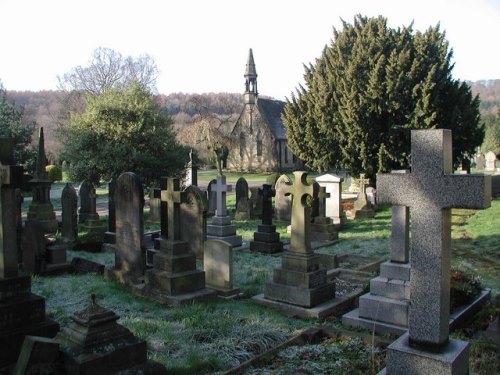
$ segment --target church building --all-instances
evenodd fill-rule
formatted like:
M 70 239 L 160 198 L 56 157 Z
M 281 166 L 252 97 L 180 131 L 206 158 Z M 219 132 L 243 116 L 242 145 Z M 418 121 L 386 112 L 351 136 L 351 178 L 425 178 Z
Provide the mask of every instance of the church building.
M 274 171 L 278 172 L 295 170 L 302 167 L 302 162 L 288 149 L 286 131 L 281 116 L 286 103 L 279 100 L 263 98 L 259 98 L 257 86 L 257 75 L 252 50 L 250 49 L 244 76 L 245 80 L 244 105 L 243 109 L 231 132 L 232 137 L 236 146 L 232 148 L 228 160 L 228 168 L 233 170 L 262 172 L 269 171 Z

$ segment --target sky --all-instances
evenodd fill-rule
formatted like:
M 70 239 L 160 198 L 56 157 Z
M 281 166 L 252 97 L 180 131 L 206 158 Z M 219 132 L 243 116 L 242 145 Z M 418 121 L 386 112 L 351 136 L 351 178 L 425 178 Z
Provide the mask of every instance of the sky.
M 424 31 L 439 22 L 454 53 L 454 78 L 465 80 L 500 79 L 500 0 L 318 0 L 53 0 L 0 0 L 0 79 L 7 90 L 51 90 L 57 88 L 57 78 L 78 65 L 87 66 L 92 53 L 98 47 L 112 48 L 126 56 L 136 57 L 147 54 L 153 57 L 160 71 L 157 84 L 158 92 L 164 94 L 178 92 L 191 93 L 224 92 L 238 93 L 244 90 L 244 71 L 249 49 L 252 48 L 258 75 L 259 93 L 279 99 L 287 98 L 303 80 L 304 64 L 309 64 L 319 57 L 324 46 L 331 43 L 334 28 L 342 29 L 341 19 L 352 23 L 355 15 L 376 16 L 381 15 L 387 18 L 389 26 L 395 28 L 414 22 L 414 30 Z

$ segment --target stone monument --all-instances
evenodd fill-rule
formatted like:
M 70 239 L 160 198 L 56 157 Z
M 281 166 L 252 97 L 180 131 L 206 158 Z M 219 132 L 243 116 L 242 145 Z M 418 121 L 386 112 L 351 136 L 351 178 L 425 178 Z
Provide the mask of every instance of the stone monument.
M 184 191 L 186 198 L 185 202 L 181 202 L 180 209 L 181 240 L 189 243 L 189 247 L 195 254 L 197 259 L 202 260 L 203 256 L 204 243 L 207 236 L 207 220 L 208 202 L 205 195 L 203 193 L 197 186 L 192 185 L 187 187 Z
M 322 186 L 319 186 L 319 191 L 317 199 L 318 203 L 318 215 L 313 218 L 313 222 L 311 225 L 312 239 L 318 241 L 334 241 L 338 239 L 338 232 L 336 231 L 336 227 L 333 223 L 330 217 L 326 217 L 326 199 L 330 198 L 330 193 L 326 193 L 326 187 Z
M 91 206 L 90 197 L 91 189 L 93 189 L 93 184 L 87 180 L 83 180 L 78 189 L 78 193 L 80 205 L 78 212 L 79 218 L 79 223 L 81 224 L 85 223 L 86 220 L 91 212 Z
M 372 206 L 371 202 L 368 200 L 366 192 L 366 187 L 369 183 L 369 179 L 365 178 L 365 174 L 361 174 L 359 180 L 359 190 L 358 197 L 354 203 L 353 209 L 347 212 L 347 218 L 351 220 L 361 218 L 369 218 L 374 217 L 375 213 Z
M 216 192 L 212 188 L 216 185 L 217 181 L 216 179 L 213 179 L 208 183 L 206 193 L 207 191 L 207 199 L 209 204 L 208 209 L 208 215 L 212 216 L 216 213 L 215 212 L 217 205 L 217 197 Z
M 276 232 L 276 225 L 273 225 L 272 220 L 273 209 L 272 206 L 272 199 L 275 195 L 276 192 L 271 185 L 265 184 L 259 190 L 259 192 L 262 197 L 263 204 L 262 215 L 262 224 L 258 225 L 257 232 L 254 232 L 254 240 L 250 242 L 250 250 L 265 253 L 274 253 L 283 251 L 283 244 L 280 240 L 280 234 Z
M 247 181 L 242 177 L 237 180 L 235 189 L 236 195 L 236 199 L 235 208 L 236 206 L 235 215 L 235 220 L 245 220 L 250 218 L 250 214 L 249 209 L 250 208 L 248 199 L 249 189 Z
M 45 233 L 52 233 L 56 232 L 58 228 L 58 224 L 54 210 L 50 198 L 50 190 L 52 182 L 51 182 L 45 169 L 46 165 L 46 157 L 44 147 L 44 136 L 43 127 L 41 127 L 39 131 L 38 153 L 37 156 L 36 168 L 33 179 L 29 181 L 32 191 L 32 200 L 27 215 L 27 220 L 38 220 L 42 226 Z
M 496 171 L 496 163 L 497 159 L 496 154 L 492 151 L 490 151 L 486 153 L 485 158 L 486 163 L 485 168 L 486 171 Z
M 411 134 L 411 174 L 377 174 L 378 201 L 383 204 L 411 207 L 412 256 L 410 274 L 410 305 L 408 321 L 409 332 L 403 335 L 388 347 L 387 366 L 383 373 L 408 375 L 425 373 L 454 374 L 469 374 L 468 363 L 469 343 L 449 338 L 451 225 L 451 208 L 466 208 L 475 209 L 489 207 L 491 198 L 491 177 L 479 175 L 452 175 L 452 131 L 443 129 L 413 130 Z
M 99 215 L 97 212 L 96 203 L 97 197 L 96 190 L 93 186 L 90 190 L 89 196 L 90 200 L 89 199 L 90 205 L 89 212 L 87 213 L 85 221 L 82 225 L 82 229 L 93 236 L 99 241 L 103 241 L 104 237 L 104 233 L 106 229 L 104 225 L 100 222 Z
M 71 184 L 67 183 L 63 189 L 61 196 L 62 212 L 62 228 L 61 233 L 62 241 L 68 244 L 73 244 L 78 237 L 78 219 L 77 215 L 78 197 L 75 189 Z
M 276 193 L 275 194 L 275 219 L 279 221 L 291 221 L 292 198 L 285 194 L 286 189 L 288 185 L 293 183 L 287 175 L 282 175 L 277 179 L 275 186 Z
M 198 167 L 193 159 L 193 150 L 191 149 L 189 153 L 189 159 L 190 159 L 186 166 L 185 171 L 184 187 L 194 186 L 198 186 L 197 175 Z
M 342 185 L 344 178 L 336 175 L 329 174 L 325 174 L 316 178 L 316 182 L 321 186 L 319 187 L 325 187 L 327 196 L 325 203 L 325 216 L 330 218 L 338 229 L 342 228 L 345 221 L 345 213 L 344 213 L 341 201 Z
M 204 245 L 204 269 L 206 277 L 206 284 L 207 288 L 214 289 L 220 297 L 227 298 L 235 298 L 241 294 L 239 288 L 234 288 L 233 277 L 233 249 L 232 245 L 224 241 L 218 240 L 207 240 Z

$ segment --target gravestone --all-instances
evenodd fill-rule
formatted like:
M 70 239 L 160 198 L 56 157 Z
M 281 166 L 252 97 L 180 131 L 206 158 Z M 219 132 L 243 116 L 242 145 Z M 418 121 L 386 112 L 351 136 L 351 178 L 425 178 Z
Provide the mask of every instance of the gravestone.
M 223 240 L 230 243 L 234 247 L 242 246 L 242 237 L 236 234 L 236 226 L 231 224 L 231 219 L 229 215 L 227 215 L 226 202 L 226 192 L 231 190 L 231 186 L 226 184 L 226 176 L 217 176 L 217 184 L 211 188 L 216 195 L 217 207 L 216 206 L 215 216 L 212 217 L 211 224 L 207 225 L 207 239 L 216 239 Z
M 316 199 L 318 193 L 316 184 L 308 184 L 306 180 L 307 172 L 294 172 L 295 180 L 293 184 L 283 184 L 282 188 L 286 194 L 292 196 L 292 224 L 290 249 L 284 252 L 282 259 L 282 264 L 280 268 L 275 268 L 273 274 L 273 280 L 265 285 L 264 297 L 255 295 L 254 301 L 270 306 L 293 305 L 308 309 L 322 304 L 335 298 L 335 285 L 327 280 L 326 269 L 320 267 L 320 256 L 311 249 L 310 230 L 311 208 L 307 201 Z
M 318 206 L 318 215 L 313 218 L 313 223 L 311 223 L 311 233 L 312 239 L 316 241 L 334 241 L 338 239 L 338 232 L 336 231 L 336 227 L 333 223 L 330 217 L 326 217 L 326 199 L 329 198 L 330 194 L 326 192 L 326 187 L 318 185 L 319 189 L 317 200 Z
M 330 174 L 326 174 L 316 178 L 316 182 L 321 186 L 319 187 L 325 187 L 327 196 L 325 203 L 325 216 L 330 218 L 338 229 L 342 227 L 345 221 L 345 214 L 341 203 L 342 197 L 341 198 L 342 186 L 343 178 L 339 176 Z
M 476 168 L 478 170 L 484 170 L 486 165 L 485 162 L 485 157 L 482 153 L 478 153 L 475 160 Z
M 249 194 L 249 189 L 247 181 L 242 177 L 237 180 L 235 189 L 236 191 L 236 201 L 235 205 L 236 209 L 235 214 L 235 219 L 240 220 L 245 220 L 250 218 L 249 205 L 249 200 L 248 202 Z
M 145 341 L 136 337 L 125 327 L 117 323 L 119 316 L 112 311 L 97 304 L 93 294 L 91 305 L 82 310 L 75 312 L 71 318 L 72 322 L 57 335 L 55 339 L 60 345 L 62 367 L 65 374 L 72 375 L 87 374 L 166 374 L 166 369 L 160 364 L 147 359 L 147 345 Z
M 63 189 L 61 194 L 62 216 L 62 227 L 61 234 L 63 242 L 71 244 L 75 242 L 78 237 L 78 219 L 77 215 L 78 197 L 75 189 L 71 184 L 67 183 Z
M 443 129 L 413 130 L 411 134 L 411 174 L 377 174 L 378 201 L 382 204 L 388 204 L 411 207 L 411 230 L 412 248 L 410 276 L 410 305 L 408 321 L 409 331 L 390 345 L 388 349 L 386 374 L 420 374 L 425 368 L 426 373 L 453 374 L 468 374 L 468 359 L 469 343 L 449 338 L 451 227 L 451 208 L 466 208 L 475 209 L 489 207 L 491 198 L 491 176 L 473 175 L 452 175 L 452 131 Z
M 358 196 L 354 204 L 353 209 L 347 212 L 347 218 L 351 220 L 362 218 L 369 218 L 374 217 L 375 213 L 372 205 L 370 201 L 368 200 L 366 192 L 366 187 L 369 183 L 369 179 L 365 178 L 365 174 L 361 174 L 358 181 L 359 185 L 359 191 Z
M 151 189 L 149 195 L 149 208 L 150 208 L 148 220 L 151 223 L 156 223 L 160 222 L 161 214 L 161 202 L 160 198 L 156 197 L 154 189 Z
M 373 209 L 375 209 L 377 208 L 376 189 L 373 187 L 366 187 L 366 192 L 367 198 L 371 205 L 372 205 Z
M 15 191 L 21 184 L 23 171 L 22 167 L 14 165 L 13 147 L 14 143 L 11 138 L 0 138 L 0 272 L 0 369 L 15 363 L 20 352 L 25 335 L 34 335 L 48 337 L 53 337 L 57 332 L 59 328 L 58 324 L 45 317 L 45 300 L 41 297 L 31 293 L 31 276 L 19 276 L 18 269 L 18 251 L 16 234 L 17 224 L 17 210 L 15 196 Z
M 146 266 L 146 256 L 142 241 L 144 232 L 143 221 L 144 194 L 141 181 L 137 175 L 131 172 L 125 172 L 120 175 L 116 181 L 114 198 L 116 226 L 115 261 L 114 269 L 106 270 L 107 276 L 122 283 L 131 285 L 139 283 L 143 278 Z
M 197 259 L 203 260 L 203 253 L 204 245 L 207 235 L 207 218 L 208 202 L 205 195 L 197 186 L 191 185 L 184 190 L 186 197 L 185 202 L 181 202 L 180 207 L 181 240 L 189 243 L 189 247 L 195 254 Z
M 486 163 L 485 170 L 488 171 L 496 171 L 496 161 L 497 159 L 496 154 L 492 151 L 490 151 L 486 153 L 485 158 Z
M 23 263 L 23 269 L 30 274 L 39 274 L 45 269 L 46 265 L 45 252 L 46 254 L 47 242 L 42 225 L 36 220 L 31 220 L 26 222 L 21 239 L 21 248 Z
M 108 184 L 108 226 L 107 230 L 104 234 L 103 243 L 101 248 L 102 252 L 115 253 L 116 233 L 116 219 L 115 198 L 116 182 L 116 178 L 113 178 Z
M 79 224 L 84 224 L 88 217 L 91 213 L 91 204 L 90 200 L 91 200 L 90 196 L 93 185 L 89 181 L 85 180 L 80 184 L 78 191 L 80 206 L 78 211 L 79 219 Z
M 260 219 L 262 216 L 263 204 L 262 200 L 262 196 L 259 191 L 260 189 L 257 187 L 251 187 L 250 189 L 249 208 L 250 215 L 250 219 Z
M 406 332 L 408 324 L 409 303 L 410 295 L 409 230 L 409 208 L 405 206 L 392 206 L 391 232 L 391 245 L 390 260 L 380 264 L 380 275 L 370 281 L 370 292 L 359 298 L 359 308 L 349 312 L 342 317 L 343 324 L 370 329 L 379 334 L 388 334 L 400 335 Z M 392 171 L 392 173 L 409 173 L 409 171 Z
M 219 296 L 226 298 L 233 298 L 238 296 L 241 294 L 239 288 L 234 288 L 233 277 L 233 248 L 231 244 L 221 240 L 207 240 L 204 245 L 204 268 L 207 288 L 210 288 L 215 290 Z
M 215 212 L 217 205 L 217 197 L 216 193 L 213 189 L 213 185 L 214 187 L 218 181 L 216 179 L 212 179 L 208 184 L 207 189 L 207 197 L 209 205 L 208 208 L 208 215 L 212 216 L 216 213 Z
M 272 186 L 265 183 L 259 191 L 262 198 L 263 205 L 262 214 L 262 224 L 258 225 L 257 232 L 254 232 L 254 240 L 250 242 L 250 250 L 265 253 L 275 253 L 283 250 L 283 244 L 280 240 L 280 234 L 276 232 L 276 225 L 273 225 L 272 220 L 272 215 L 273 211 L 272 204 L 272 199 L 276 193 Z
M 59 344 L 53 339 L 28 335 L 24 339 L 19 357 L 12 375 L 37 374 L 59 374 L 58 370 Z
M 33 179 L 29 181 L 32 192 L 32 200 L 27 213 L 27 220 L 38 220 L 42 226 L 45 233 L 55 233 L 58 228 L 58 224 L 52 203 L 51 204 L 50 196 L 51 182 L 45 169 L 46 165 L 46 159 L 44 147 L 44 138 L 43 127 L 41 127 L 39 131 L 39 137 L 36 167 Z
M 21 241 L 23 230 L 22 206 L 24 199 L 20 188 L 16 188 L 14 193 L 15 197 L 16 207 L 17 227 L 16 232 L 17 243 L 18 255 L 18 260 L 20 264 L 22 261 L 22 252 L 20 251 L 21 247 Z
M 89 195 L 89 202 L 90 204 L 89 211 L 86 215 L 85 222 L 81 225 L 83 230 L 90 234 L 92 236 L 98 241 L 103 241 L 106 228 L 101 222 L 99 218 L 99 214 L 97 213 L 96 202 L 97 196 L 95 187 L 91 187 Z
M 183 182 L 184 187 L 188 187 L 193 185 L 196 186 L 198 185 L 197 176 L 198 167 L 193 159 L 193 152 L 191 148 L 189 155 L 190 160 L 186 166 L 185 171 L 185 178 Z
M 180 191 L 180 179 L 167 179 L 163 179 L 162 184 L 166 189 L 161 190 L 161 198 L 164 209 L 162 213 L 161 236 L 158 240 L 158 250 L 153 257 L 153 268 L 145 271 L 144 284 L 136 287 L 135 292 L 144 297 L 153 299 L 161 303 L 177 306 L 203 299 L 212 298 L 216 293 L 205 288 L 205 272 L 196 269 L 196 256 L 189 247 L 189 242 L 181 240 L 180 213 L 180 204 L 186 201 L 186 193 Z
M 292 198 L 285 194 L 286 187 L 292 183 L 289 177 L 285 175 L 281 175 L 277 180 L 275 186 L 276 193 L 275 198 L 275 219 L 279 221 L 291 221 Z

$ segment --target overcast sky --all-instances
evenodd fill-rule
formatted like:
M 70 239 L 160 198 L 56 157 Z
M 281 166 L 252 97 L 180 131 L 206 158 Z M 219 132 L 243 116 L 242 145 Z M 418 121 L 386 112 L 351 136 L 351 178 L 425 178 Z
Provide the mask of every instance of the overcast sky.
M 56 89 L 58 76 L 67 72 L 73 67 L 87 64 L 94 49 L 104 46 L 134 57 L 147 53 L 154 58 L 159 68 L 158 91 L 164 94 L 175 92 L 197 93 L 210 92 L 242 92 L 244 88 L 243 75 L 249 48 L 253 49 L 260 93 L 282 99 L 289 95 L 302 80 L 303 65 L 319 57 L 323 47 L 331 41 L 333 27 L 341 28 L 341 18 L 351 23 L 355 14 L 370 16 L 384 15 L 392 27 L 407 25 L 414 20 L 414 30 L 424 31 L 429 27 L 440 23 L 454 52 L 454 77 L 465 80 L 500 79 L 500 0 L 341 0 L 82 0 L 0 0 L 0 79 L 7 90 L 31 90 Z

